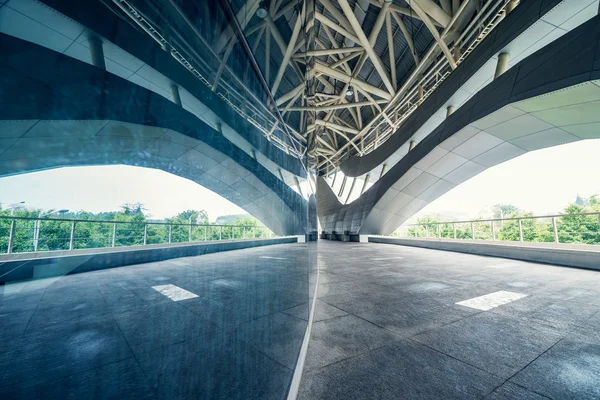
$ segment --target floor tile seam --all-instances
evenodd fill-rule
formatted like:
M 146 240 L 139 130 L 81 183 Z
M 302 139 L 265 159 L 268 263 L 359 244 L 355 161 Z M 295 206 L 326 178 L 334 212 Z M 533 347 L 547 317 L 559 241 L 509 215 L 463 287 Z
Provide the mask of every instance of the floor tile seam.
M 386 343 L 376 347 L 372 349 L 366 349 L 355 354 L 353 354 L 341 359 L 333 361 L 320 367 L 309 370 L 306 370 L 306 366 L 304 372 L 314 373 L 314 372 L 328 368 L 336 364 L 350 360 L 369 353 L 375 351 L 379 350 L 386 347 L 394 347 L 396 346 L 395 342 L 403 340 L 399 338 L 399 340 Z M 310 349 L 310 341 L 309 343 L 309 351 Z
M 236 339 L 239 340 L 244 344 L 254 351 L 255 351 L 261 354 L 269 359 L 292 373 L 294 372 L 294 369 L 292 369 L 288 367 L 265 352 L 252 344 L 243 339 L 239 338 Z M 298 349 L 298 355 L 300 352 L 300 345 Z M 299 357 L 295 357 L 295 363 Z M 299 340 L 301 345 L 302 340 Z
M 446 353 L 429 345 L 425 343 L 419 342 L 411 337 L 406 339 L 407 340 L 415 344 L 420 345 L 429 349 L 437 353 L 450 358 L 456 361 L 473 368 L 490 376 L 498 379 L 502 381 L 502 382 L 499 386 L 507 382 L 511 378 L 504 378 L 470 363 L 466 361 Z M 492 390 L 491 392 L 487 393 L 484 397 L 488 395 L 494 391 Z M 393 345 L 398 346 L 398 343 Z
M 344 315 L 335 316 L 330 318 L 323 319 L 318 321 L 314 320 L 313 321 L 314 324 L 323 322 L 330 321 L 344 317 L 351 315 L 351 314 L 346 312 L 346 311 L 339 309 L 342 311 L 347 313 Z
M 128 348 L 131 354 L 133 359 L 136 363 L 142 372 L 144 376 L 146 383 L 152 392 L 154 397 L 158 398 L 158 392 L 151 383 L 149 376 L 141 365 L 137 357 L 125 335 L 123 331 L 116 318 L 115 314 L 113 310 L 109 310 L 111 316 Z M 98 286 L 98 282 L 96 282 L 96 287 L 106 304 L 106 297 L 103 295 Z
M 154 397 L 158 398 L 158 392 L 156 388 L 152 384 L 150 378 L 145 370 L 142 366 L 138 359 L 129 342 L 125 336 L 119 324 L 114 315 L 113 314 L 113 319 L 118 328 L 120 333 L 128 347 L 133 359 L 136 363 L 142 372 L 147 384 L 154 395 Z
M 552 400 L 556 400 L 552 398 L 540 393 L 536 392 L 535 391 L 515 382 L 509 381 L 508 381 L 504 383 L 509 383 L 513 385 L 517 386 L 522 389 L 540 396 L 541 397 L 545 399 Z
M 516 383 L 512 381 L 514 377 L 527 368 L 553 348 L 559 343 L 566 339 L 563 337 L 550 346 L 522 368 L 518 371 L 516 372 L 507 379 L 507 383 L 509 381 L 512 383 Z M 533 389 L 529 388 L 523 386 L 524 388 L 537 394 L 541 394 L 539 393 Z M 521 386 L 523 385 L 518 385 Z M 543 396 L 546 397 L 548 396 Z
M 448 326 L 463 320 L 469 318 L 485 313 L 485 311 L 480 311 L 472 314 L 461 316 L 459 316 L 461 317 L 443 324 L 439 326 L 433 327 L 429 329 L 425 329 L 425 330 L 414 334 L 406 337 L 408 338 L 406 339 L 411 339 L 411 340 L 417 336 L 435 331 L 436 330 L 447 327 Z

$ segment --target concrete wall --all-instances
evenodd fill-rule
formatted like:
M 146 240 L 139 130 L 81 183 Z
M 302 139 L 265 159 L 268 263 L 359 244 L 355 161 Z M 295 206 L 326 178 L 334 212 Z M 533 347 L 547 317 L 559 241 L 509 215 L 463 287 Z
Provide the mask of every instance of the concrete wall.
M 582 250 L 577 250 L 570 248 L 551 248 L 544 246 L 531 243 L 524 245 L 502 243 L 498 244 L 466 242 L 462 241 L 415 239 L 387 238 L 383 237 L 369 237 L 369 242 L 400 245 L 433 249 L 496 257 L 551 264 L 573 267 L 600 270 L 600 245 L 595 251 L 584 245 Z
M 58 277 L 66 275 L 144 263 L 161 261 L 175 258 L 197 256 L 205 254 L 285 243 L 294 243 L 298 242 L 298 237 L 284 237 L 280 238 L 249 240 L 220 241 L 192 244 L 134 246 L 129 248 L 115 249 L 95 249 L 65 252 L 34 253 L 28 258 L 26 254 L 17 254 L 10 256 L 3 256 L 6 261 L 0 261 L 0 284 L 13 281 Z

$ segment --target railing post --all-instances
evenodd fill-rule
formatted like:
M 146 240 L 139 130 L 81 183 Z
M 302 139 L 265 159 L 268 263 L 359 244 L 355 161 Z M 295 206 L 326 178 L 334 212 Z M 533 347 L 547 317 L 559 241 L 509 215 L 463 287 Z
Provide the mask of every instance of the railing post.
M 73 250 L 74 246 L 74 242 L 75 232 L 76 223 L 74 220 L 72 223 L 71 230 L 69 246 L 69 250 Z
M 116 242 L 116 236 L 117 224 L 115 223 L 113 223 L 113 231 L 112 242 L 112 246 L 114 249 Z
M 221 224 L 219 234 L 219 240 L 222 240 L 223 227 Z
M 426 237 L 427 239 L 429 236 L 429 232 L 428 227 L 429 226 L 425 225 Z
M 496 221 L 491 221 L 492 236 L 492 240 L 495 241 L 496 239 L 495 222 Z
M 36 220 L 34 227 L 34 252 L 37 252 L 39 240 L 39 233 L 41 221 L 39 220 L 40 219 Z
M 472 235 L 472 239 L 475 240 L 475 233 L 474 224 L 475 223 L 471 222 L 471 229 Z
M 455 240 L 457 238 L 456 231 L 456 225 L 457 224 L 453 223 L 453 235 Z
M 245 227 L 242 227 L 242 238 L 245 239 L 246 237 L 246 231 Z
M 205 227 L 204 232 L 204 241 L 207 241 L 207 227 L 205 224 L 204 229 Z
M 8 243 L 7 254 L 11 254 L 13 250 L 14 238 L 16 224 L 16 220 L 14 218 L 11 222 L 9 233 L 9 238 Z
M 189 226 L 188 237 L 188 242 L 191 242 L 192 240 L 192 225 L 191 222 Z
M 559 243 L 558 231 L 557 230 L 556 218 L 554 217 L 552 217 L 552 221 L 554 236 L 554 241 L 555 243 Z
M 148 226 L 147 223 L 144 227 L 144 232 L 143 245 L 147 245 L 147 232 Z
M 441 233 L 440 224 L 437 224 L 437 235 L 440 240 L 441 238 Z
M 172 241 L 172 225 L 169 225 L 168 240 L 169 245 Z
M 522 221 L 520 218 L 518 221 L 519 230 L 519 234 L 520 242 L 523 242 L 523 236 Z

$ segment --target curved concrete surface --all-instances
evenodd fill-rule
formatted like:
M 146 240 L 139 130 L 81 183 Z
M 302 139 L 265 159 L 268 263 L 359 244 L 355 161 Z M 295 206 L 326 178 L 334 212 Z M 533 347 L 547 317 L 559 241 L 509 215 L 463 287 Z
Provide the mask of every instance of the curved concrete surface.
M 178 85 L 182 106 L 215 129 L 219 124 L 224 135 L 248 154 L 255 152 L 259 161 L 274 174 L 279 177 L 278 168 L 288 184 L 295 184 L 294 175 L 303 179 L 307 176 L 301 161 L 271 144 L 257 128 L 233 110 L 227 103 L 200 81 L 166 52 L 154 41 L 115 14 L 99 1 L 76 2 L 65 0 L 14 0 L 4 5 L 0 3 L 0 32 L 34 43 L 92 65 L 88 40 L 89 36 L 100 37 L 107 71 L 154 92 L 172 101 L 171 85 Z M 211 55 L 206 55 L 206 59 L 210 59 Z
M 574 141 L 600 137 L 600 62 L 600 15 L 553 42 L 516 65 L 482 90 L 447 119 L 357 200 L 343 206 L 322 177 L 318 182 L 319 218 L 324 231 L 347 231 L 365 234 L 389 234 L 427 204 L 461 183 L 490 167 L 530 151 Z
M 453 106 L 456 110 L 460 107 L 493 79 L 498 54 L 504 52 L 511 54 L 508 66 L 510 68 L 545 45 L 556 39 L 597 14 L 598 7 L 597 0 L 573 0 L 553 1 L 532 0 L 524 1 L 499 24 L 478 46 L 469 56 L 415 111 L 389 140 L 375 150 L 363 156 L 351 156 L 340 164 L 341 171 L 348 177 L 360 177 L 369 172 L 372 183 L 381 175 L 382 164 L 386 164 L 389 169 L 408 153 L 410 141 L 420 142 L 445 120 L 447 106 Z
M 161 96 L 107 72 L 58 53 L 0 33 L 0 176 L 66 166 L 124 164 L 157 168 L 192 180 L 231 201 L 255 216 L 276 233 L 281 235 L 304 234 L 307 201 L 250 156 L 219 133 L 187 111 Z

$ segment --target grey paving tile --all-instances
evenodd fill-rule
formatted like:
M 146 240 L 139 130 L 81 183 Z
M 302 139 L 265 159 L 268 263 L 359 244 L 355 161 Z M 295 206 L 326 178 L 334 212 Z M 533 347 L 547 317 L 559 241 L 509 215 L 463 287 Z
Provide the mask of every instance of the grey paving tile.
M 395 345 L 389 345 L 305 374 L 300 395 L 301 400 L 314 400 L 325 399 L 330 400 L 411 399 L 479 399 L 491 392 L 502 380 L 447 356 L 418 344 L 401 340 Z
M 510 382 L 506 382 L 489 395 L 483 400 L 544 400 L 548 398 L 535 393 L 534 393 L 523 388 Z
M 51 381 L 111 363 L 132 357 L 132 354 L 116 323 L 111 318 L 97 321 L 81 323 L 66 331 L 57 332 L 53 331 L 36 335 L 22 339 L 15 347 L 13 356 L 5 372 L 4 377 L 0 384 L 1 387 L 15 386 L 19 388 Z
M 241 400 L 252 399 L 284 399 L 293 372 L 241 341 L 227 336 L 216 335 L 210 343 L 198 338 L 183 342 L 147 353 L 139 357 L 140 364 L 149 378 L 151 384 L 158 394 L 159 398 L 168 399 L 237 399 Z
M 313 323 L 305 367 L 308 370 L 312 370 L 382 346 L 391 343 L 400 339 L 400 337 L 386 330 L 352 315 L 336 318 Z
M 191 338 L 200 336 L 205 337 L 212 335 L 216 331 L 215 327 L 205 320 L 174 302 L 150 306 L 143 308 L 137 308 L 124 312 L 115 314 L 114 317 L 133 351 L 137 355 Z
M 430 331 L 414 337 L 415 340 L 444 353 L 506 379 L 516 373 L 561 339 L 566 334 L 530 321 L 507 317 L 492 313 L 485 312 Z
M 233 331 L 236 337 L 275 360 L 292 370 L 294 369 L 306 330 L 307 323 L 306 321 L 284 313 L 276 313 L 244 323 L 236 327 Z
M 113 400 L 130 399 L 154 399 L 155 395 L 140 367 L 134 359 L 129 359 L 105 365 L 99 368 L 75 374 L 57 381 L 39 383 L 31 385 L 16 385 L 7 387 L 3 394 L 3 399 L 40 399 L 63 400 L 94 399 Z
M 565 339 L 558 343 L 510 380 L 531 390 L 554 399 L 600 399 L 600 345 Z
M 313 322 L 317 322 L 325 320 L 342 316 L 348 315 L 348 313 L 336 307 L 330 305 L 317 299 L 315 307 L 315 312 Z M 304 320 L 308 320 L 309 314 L 309 305 L 312 303 L 306 303 L 299 306 L 281 311 L 283 312 Z

